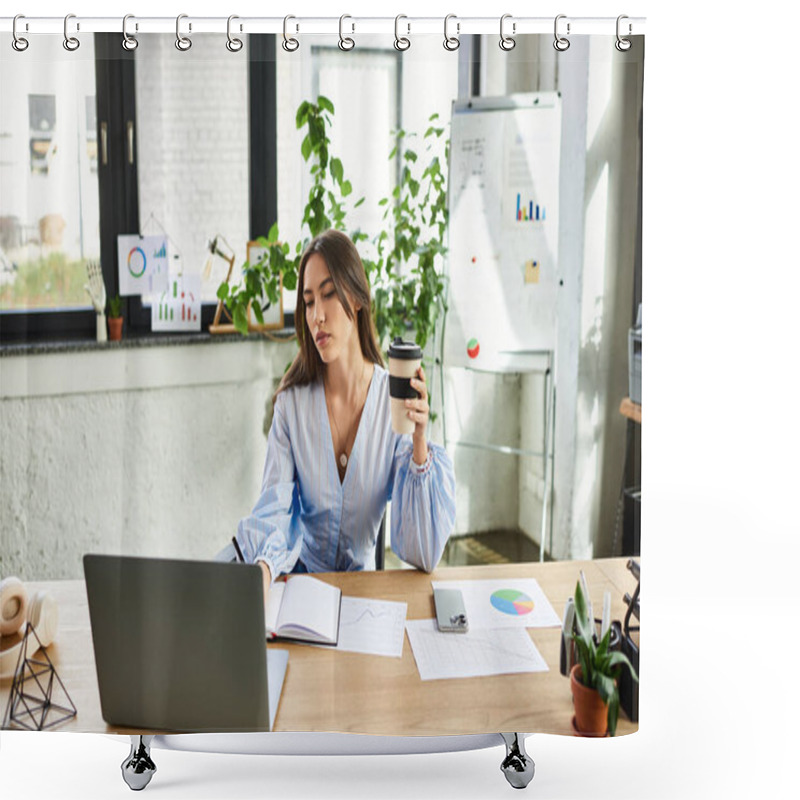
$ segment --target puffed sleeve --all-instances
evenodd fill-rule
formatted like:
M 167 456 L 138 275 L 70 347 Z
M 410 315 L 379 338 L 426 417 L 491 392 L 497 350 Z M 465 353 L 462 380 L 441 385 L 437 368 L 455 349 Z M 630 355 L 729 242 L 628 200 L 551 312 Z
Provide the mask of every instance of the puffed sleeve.
M 404 561 L 428 572 L 434 570 L 442 555 L 445 545 L 455 526 L 455 478 L 452 462 L 447 453 L 441 446 L 428 443 L 428 458 L 425 464 L 420 466 L 413 463 L 413 446 L 409 437 L 398 437 L 394 456 L 391 523 L 391 548 Z
M 273 582 L 280 574 L 290 572 L 298 560 L 302 543 L 302 524 L 299 519 L 299 493 L 296 480 L 295 465 L 292 449 L 291 430 L 287 417 L 287 404 L 286 393 L 282 392 L 275 400 L 273 419 L 268 436 L 265 465 L 260 496 L 250 515 L 241 520 L 238 526 L 237 539 L 246 562 L 251 563 L 263 561 L 269 566 Z

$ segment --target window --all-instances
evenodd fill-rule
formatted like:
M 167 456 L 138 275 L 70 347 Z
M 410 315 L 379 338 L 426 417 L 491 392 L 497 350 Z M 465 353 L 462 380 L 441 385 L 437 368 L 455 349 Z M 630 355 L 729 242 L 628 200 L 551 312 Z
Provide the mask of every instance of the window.
M 277 59 L 278 103 L 278 216 L 282 240 L 294 243 L 309 234 L 299 226 L 310 186 L 309 167 L 299 156 L 303 133 L 295 127 L 296 110 L 303 100 L 315 100 L 320 94 L 332 101 L 335 110 L 330 131 L 331 153 L 341 159 L 345 176 L 353 185 L 353 203 L 362 196 L 367 199 L 360 207 L 349 211 L 346 224 L 351 232 L 359 228 L 373 237 L 385 225 L 379 199 L 391 196 L 402 164 L 402 153 L 390 160 L 389 156 L 394 144 L 390 132 L 401 128 L 420 137 L 426 132 L 431 114 L 438 113 L 442 122 L 449 120 L 452 101 L 458 96 L 459 59 L 443 49 L 436 37 L 420 37 L 408 51 L 399 54 L 385 36 L 359 36 L 356 49 L 343 53 L 338 49 L 338 38 L 322 39 L 323 44 L 312 46 L 312 58 L 299 58 L 278 48 Z M 295 309 L 295 293 L 284 292 L 284 308 Z M 434 154 L 444 160 L 444 142 L 441 138 Z M 358 246 L 363 253 L 369 253 L 369 243 Z M 418 138 L 410 146 L 418 151 L 421 145 Z
M 207 242 L 219 233 L 233 246 L 239 268 L 246 258 L 246 241 L 268 230 L 276 216 L 275 91 L 275 37 L 248 36 L 244 52 L 235 56 L 220 48 L 217 37 L 194 36 L 192 51 L 177 53 L 172 35 L 142 37 L 138 51 L 126 52 L 115 33 L 82 38 L 80 50 L 66 54 L 58 37 L 43 37 L 40 48 L 49 48 L 36 60 L 23 60 L 10 48 L 0 54 L 0 244 L 0 341 L 95 337 L 95 315 L 85 291 L 88 261 L 100 261 L 108 297 L 118 292 L 117 235 L 166 232 L 180 269 L 202 275 L 208 259 Z M 128 332 L 150 333 L 150 298 L 122 298 Z M 227 269 L 217 258 L 203 283 L 203 326 L 207 326 L 214 314 L 217 287 Z
M 93 39 L 85 38 L 79 57 L 66 57 L 58 37 L 43 37 L 40 44 L 46 55 L 17 68 L 0 70 L 0 94 L 3 98 L 0 131 L 0 312 L 34 312 L 88 309 L 89 302 L 83 286 L 86 281 L 86 262 L 98 259 L 100 247 L 95 112 L 95 79 Z M 11 51 L 2 61 L 17 55 Z

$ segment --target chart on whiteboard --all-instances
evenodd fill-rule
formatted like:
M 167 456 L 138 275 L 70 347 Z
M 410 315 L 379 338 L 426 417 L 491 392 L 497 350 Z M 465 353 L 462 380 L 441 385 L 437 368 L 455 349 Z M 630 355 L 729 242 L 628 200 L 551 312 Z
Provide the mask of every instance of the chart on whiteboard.
M 496 108 L 455 108 L 452 119 L 449 189 L 450 218 L 448 268 L 449 277 L 448 314 L 445 332 L 445 357 L 448 365 L 498 369 L 505 353 L 554 350 L 559 280 L 558 264 L 560 135 L 561 101 L 554 92 L 515 97 L 517 105 L 509 107 L 507 98 Z

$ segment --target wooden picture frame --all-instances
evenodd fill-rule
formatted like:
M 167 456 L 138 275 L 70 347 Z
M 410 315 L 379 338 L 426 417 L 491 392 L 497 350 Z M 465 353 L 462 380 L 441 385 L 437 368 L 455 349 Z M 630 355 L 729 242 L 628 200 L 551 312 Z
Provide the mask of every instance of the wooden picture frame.
M 266 298 L 262 297 L 262 312 L 264 320 L 263 324 L 257 322 L 250 305 L 247 312 L 248 332 L 259 332 L 284 329 L 283 292 L 282 275 L 279 281 L 279 299 L 277 304 L 270 304 Z M 229 314 L 225 308 L 223 301 L 219 299 L 213 322 L 209 327 L 209 332 L 213 334 L 224 334 L 237 332 Z M 267 252 L 267 248 L 254 241 L 248 241 L 247 246 L 247 262 L 251 264 L 260 261 Z M 231 260 L 226 282 L 229 282 L 234 262 Z M 228 321 L 222 322 L 223 313 Z

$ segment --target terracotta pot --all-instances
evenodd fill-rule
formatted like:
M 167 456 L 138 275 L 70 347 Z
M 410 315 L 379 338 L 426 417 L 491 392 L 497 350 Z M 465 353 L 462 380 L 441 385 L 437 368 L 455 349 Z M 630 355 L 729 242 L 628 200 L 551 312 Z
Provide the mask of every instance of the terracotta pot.
M 122 337 L 123 317 L 109 317 L 108 319 L 109 339 L 113 341 L 120 341 Z
M 580 681 L 582 673 L 580 664 L 575 664 L 571 669 L 570 678 L 575 714 L 575 725 L 579 733 L 584 736 L 594 736 L 603 737 L 607 735 L 608 725 L 608 705 L 601 698 L 596 689 L 586 687 Z

